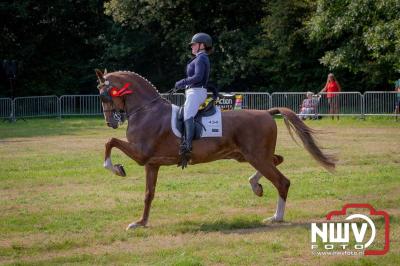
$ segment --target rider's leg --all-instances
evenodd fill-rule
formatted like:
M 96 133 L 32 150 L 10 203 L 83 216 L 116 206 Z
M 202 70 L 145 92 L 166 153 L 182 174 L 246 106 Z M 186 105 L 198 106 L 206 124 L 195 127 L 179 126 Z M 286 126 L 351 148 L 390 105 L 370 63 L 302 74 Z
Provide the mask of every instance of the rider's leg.
M 199 107 L 205 102 L 207 95 L 207 90 L 204 88 L 190 88 L 192 89 L 187 89 L 185 93 L 186 99 L 184 106 L 184 120 L 185 120 L 196 115 Z
M 195 134 L 195 132 L 194 117 L 190 117 L 184 121 L 185 133 L 185 149 L 187 152 L 191 152 L 192 148 L 192 141 Z
M 192 88 L 187 90 L 186 91 L 186 99 L 184 107 L 184 114 L 185 134 L 185 138 L 182 149 L 182 152 L 186 153 L 190 153 L 191 149 L 191 143 L 194 136 L 194 118 L 197 113 L 199 106 L 206 100 L 207 94 L 206 89 L 202 88 Z

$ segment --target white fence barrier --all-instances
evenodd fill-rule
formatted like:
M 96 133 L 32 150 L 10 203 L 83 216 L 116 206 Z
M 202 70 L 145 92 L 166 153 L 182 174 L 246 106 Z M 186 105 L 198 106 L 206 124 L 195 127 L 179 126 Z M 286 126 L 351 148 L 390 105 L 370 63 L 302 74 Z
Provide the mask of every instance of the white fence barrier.
M 319 100 L 318 107 L 318 115 L 323 116 L 330 115 L 332 110 L 333 113 L 337 112 L 341 116 L 363 116 L 363 95 L 358 92 L 341 92 L 339 93 L 320 93 L 321 96 Z
M 0 118 L 13 120 L 17 118 L 42 117 L 85 115 L 102 115 L 102 110 L 101 103 L 98 95 L 64 95 L 59 98 L 55 96 L 19 97 L 13 100 L 9 98 L 0 98 Z M 374 92 L 370 91 L 363 94 L 356 92 L 324 93 L 314 95 L 314 99 L 318 99 L 315 111 L 315 115 L 322 116 L 327 116 L 331 115 L 331 109 L 337 105 L 337 111 L 340 116 L 371 116 L 375 115 L 384 116 L 393 116 L 395 108 L 396 101 L 400 101 L 400 94 L 394 91 L 380 92 Z M 236 92 L 242 96 L 242 109 L 254 109 L 265 110 L 274 107 L 287 107 L 299 114 L 303 102 L 307 97 L 306 92 L 275 92 L 271 94 L 267 93 L 245 92 Z M 181 92 L 173 95 L 165 94 L 161 95 L 176 105 L 183 105 L 185 100 L 185 95 Z
M 365 92 L 364 97 L 364 115 L 381 115 L 390 116 L 394 115 L 395 108 L 396 102 L 400 100 L 400 93 L 396 93 L 395 91 L 391 92 L 376 92 L 370 91 L 372 92 Z
M 268 93 L 245 92 L 239 92 L 235 94 L 238 94 L 243 95 L 242 106 L 243 109 L 249 109 L 266 110 L 272 107 L 271 102 L 271 95 Z
M 12 119 L 13 117 L 13 102 L 11 98 L 0 98 L 0 118 L 7 119 Z
M 102 108 L 99 95 L 65 95 L 60 97 L 60 116 L 81 115 L 102 115 Z
M 185 100 L 185 95 L 184 93 L 180 93 L 170 94 L 163 93 L 161 95 L 172 103 L 176 105 L 181 106 L 184 104 Z
M 19 97 L 14 99 L 14 114 L 15 118 L 41 117 L 45 117 L 58 116 L 60 115 L 60 99 L 56 96 L 40 96 L 38 97 Z
M 312 107 L 314 110 L 314 114 L 320 116 L 324 116 L 331 115 L 331 112 L 336 112 L 342 116 L 361 116 L 363 113 L 363 95 L 358 92 L 343 92 L 339 93 L 326 93 L 314 94 L 311 96 L 312 102 Z M 298 114 L 300 114 L 303 102 L 307 97 L 307 92 L 275 92 L 277 93 L 272 93 L 271 97 L 272 107 L 286 107 L 291 109 Z
M 307 98 L 306 93 L 304 92 L 284 92 L 286 93 L 280 92 L 273 92 L 271 96 L 271 103 L 273 107 L 284 107 L 292 109 L 294 112 L 298 113 L 300 112 L 300 108 L 303 102 L 303 100 Z

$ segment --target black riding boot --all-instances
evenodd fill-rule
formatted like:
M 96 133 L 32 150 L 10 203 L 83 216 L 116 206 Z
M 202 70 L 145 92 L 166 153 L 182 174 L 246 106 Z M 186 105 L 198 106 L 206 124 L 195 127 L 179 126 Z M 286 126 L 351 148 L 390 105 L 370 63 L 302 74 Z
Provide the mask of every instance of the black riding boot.
M 182 158 L 182 164 L 181 162 L 182 169 L 186 167 L 187 167 L 188 162 L 189 162 L 192 149 L 192 142 L 195 132 L 194 118 L 192 117 L 184 121 L 184 125 L 185 129 L 184 136 L 180 149 L 180 154 Z

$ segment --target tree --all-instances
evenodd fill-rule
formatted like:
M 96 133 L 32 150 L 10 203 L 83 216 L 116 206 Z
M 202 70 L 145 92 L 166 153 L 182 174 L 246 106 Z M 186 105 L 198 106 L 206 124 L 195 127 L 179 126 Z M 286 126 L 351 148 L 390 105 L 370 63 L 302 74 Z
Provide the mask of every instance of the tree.
M 18 84 L 17 96 L 74 93 L 91 93 L 96 92 L 94 74 L 93 70 L 98 64 L 98 59 L 103 51 L 99 37 L 106 26 L 107 22 L 103 13 L 102 1 L 93 0 L 71 1 L 42 1 L 24 0 L 22 1 L 12 1 L 0 4 L 0 14 L 4 19 L 3 32 L 0 43 L 0 54 L 6 59 L 16 59 L 19 63 Z M 9 92 L 3 90 L 1 94 L 9 97 Z
M 190 58 L 190 53 L 187 45 L 194 32 L 207 32 L 213 37 L 215 45 L 215 54 L 210 57 L 212 66 L 211 78 L 221 86 L 246 83 L 249 72 L 249 51 L 254 42 L 254 36 L 259 33 L 258 23 L 262 17 L 263 13 L 262 7 L 263 1 L 250 0 L 230 1 L 226 0 L 220 1 L 214 1 L 162 0 L 158 1 L 146 0 L 111 0 L 105 4 L 106 14 L 111 15 L 115 21 L 135 31 L 138 35 L 132 38 L 131 42 L 142 42 L 141 36 L 147 36 L 143 51 L 142 58 L 136 58 L 134 64 L 141 67 L 137 71 L 150 78 L 156 85 L 160 85 L 162 91 L 174 85 L 175 81 L 184 75 L 184 67 Z M 152 50 L 145 50 L 150 46 Z
M 310 40 L 324 45 L 326 49 L 325 54 L 320 58 L 321 63 L 333 70 L 338 70 L 345 69 L 361 78 L 359 85 L 363 85 L 364 88 L 379 89 L 389 89 L 391 81 L 395 79 L 400 73 L 400 1 L 396 0 L 339 0 L 335 1 L 323 0 L 318 0 L 316 11 L 308 22 L 309 36 Z
M 314 6 L 310 1 L 304 0 L 275 0 L 267 3 L 264 8 L 266 15 L 261 21 L 262 33 L 258 37 L 257 45 L 252 48 L 251 52 L 254 68 L 259 76 L 265 77 L 259 81 L 261 86 L 270 91 L 276 91 L 295 90 L 300 91 L 311 90 L 315 90 L 320 87 L 320 83 L 321 78 L 324 74 L 324 68 L 318 63 L 318 57 L 321 56 L 321 50 L 319 46 L 315 45 L 310 45 L 307 40 L 307 33 L 305 29 L 304 23 L 312 14 L 314 10 Z

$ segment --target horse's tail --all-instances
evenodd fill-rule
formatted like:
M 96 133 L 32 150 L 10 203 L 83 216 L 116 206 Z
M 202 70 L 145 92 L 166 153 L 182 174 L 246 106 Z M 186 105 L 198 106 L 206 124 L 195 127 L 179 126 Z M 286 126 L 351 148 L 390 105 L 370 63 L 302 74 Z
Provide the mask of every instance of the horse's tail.
M 293 111 L 287 108 L 272 108 L 267 111 L 272 115 L 279 114 L 283 116 L 285 124 L 288 129 L 289 133 L 293 140 L 297 143 L 297 142 L 294 138 L 291 130 L 293 129 L 298 137 L 300 138 L 305 148 L 312 156 L 316 161 L 329 171 L 333 171 L 337 160 L 335 156 L 331 155 L 325 154 L 317 144 L 313 136 L 316 132 L 316 131 L 307 126 Z

